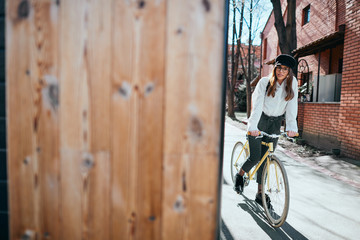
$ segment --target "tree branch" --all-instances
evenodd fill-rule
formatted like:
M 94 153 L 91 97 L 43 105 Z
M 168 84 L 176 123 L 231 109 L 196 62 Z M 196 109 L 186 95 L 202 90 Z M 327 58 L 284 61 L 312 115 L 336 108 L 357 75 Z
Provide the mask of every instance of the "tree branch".
M 296 0 L 287 0 L 288 6 L 287 22 L 286 26 L 287 42 L 289 47 L 289 51 L 290 55 L 292 51 L 293 50 L 297 48 L 296 27 L 296 18 L 295 14 L 296 10 Z
M 271 0 L 271 1 L 273 5 L 273 9 L 275 20 L 275 28 L 276 28 L 279 40 L 279 44 L 281 52 L 289 54 L 290 52 L 290 50 L 287 43 L 287 38 L 284 20 L 283 19 L 282 13 L 280 0 Z

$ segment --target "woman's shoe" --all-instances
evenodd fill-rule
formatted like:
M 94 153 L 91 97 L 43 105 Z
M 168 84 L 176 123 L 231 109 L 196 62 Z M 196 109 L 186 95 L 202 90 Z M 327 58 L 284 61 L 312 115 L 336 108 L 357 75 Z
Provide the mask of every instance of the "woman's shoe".
M 261 198 L 261 193 L 257 193 L 256 195 L 255 202 L 256 202 L 260 205 L 263 206 L 262 197 Z M 270 198 L 266 193 L 265 196 L 268 209 L 271 209 L 272 207 Z
M 235 176 L 235 180 L 234 189 L 233 187 L 234 191 L 235 191 L 239 194 L 243 192 L 244 185 L 244 181 L 243 176 L 241 176 L 238 172 Z

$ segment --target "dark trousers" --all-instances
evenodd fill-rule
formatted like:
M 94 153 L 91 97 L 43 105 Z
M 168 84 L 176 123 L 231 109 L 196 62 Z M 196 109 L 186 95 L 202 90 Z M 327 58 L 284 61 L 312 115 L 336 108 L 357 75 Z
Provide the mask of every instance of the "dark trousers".
M 257 138 L 249 135 L 248 138 L 250 150 L 250 155 L 249 157 L 242 167 L 245 172 L 249 172 L 253 166 L 255 166 L 261 159 L 269 147 L 261 144 L 262 141 L 267 143 L 272 141 L 274 145 L 274 150 L 276 146 L 278 139 L 270 138 L 265 136 L 261 138 Z M 280 134 L 280 130 L 282 121 L 284 116 L 273 117 L 269 117 L 263 113 L 261 117 L 258 124 L 258 129 L 269 134 Z M 260 166 L 257 172 L 257 183 L 261 184 L 261 180 L 263 168 L 264 168 L 265 162 Z

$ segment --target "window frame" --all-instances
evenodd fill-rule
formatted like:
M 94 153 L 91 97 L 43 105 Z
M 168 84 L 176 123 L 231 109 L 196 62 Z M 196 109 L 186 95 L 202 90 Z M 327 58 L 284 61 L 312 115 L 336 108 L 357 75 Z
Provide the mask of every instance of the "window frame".
M 302 26 L 303 26 L 310 22 L 311 7 L 310 4 L 308 5 L 303 9 L 302 14 L 303 12 L 302 16 L 303 14 L 302 19 Z

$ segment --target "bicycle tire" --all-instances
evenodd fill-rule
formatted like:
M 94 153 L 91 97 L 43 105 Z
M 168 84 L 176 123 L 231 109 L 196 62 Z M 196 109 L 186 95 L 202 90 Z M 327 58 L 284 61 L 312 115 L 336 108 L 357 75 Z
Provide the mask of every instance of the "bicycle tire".
M 284 167 L 281 161 L 275 156 L 271 156 L 269 169 L 269 174 L 267 170 L 268 168 L 266 163 L 262 175 L 262 182 L 263 186 L 262 195 L 263 209 L 264 207 L 265 214 L 271 226 L 276 227 L 282 226 L 286 219 L 288 214 L 290 198 L 289 188 L 289 184 L 286 172 Z M 266 194 L 270 199 L 270 208 L 266 201 Z
M 235 176 L 240 170 L 242 166 L 247 159 L 249 154 L 248 149 L 244 149 L 245 150 L 241 152 L 242 148 L 243 149 L 244 145 L 243 143 L 239 141 L 234 146 L 231 157 L 231 166 L 230 164 L 231 177 L 234 184 L 235 182 Z M 241 153 L 241 156 L 238 155 Z M 237 158 L 238 160 L 236 163 Z M 239 156 L 239 159 L 238 158 Z

